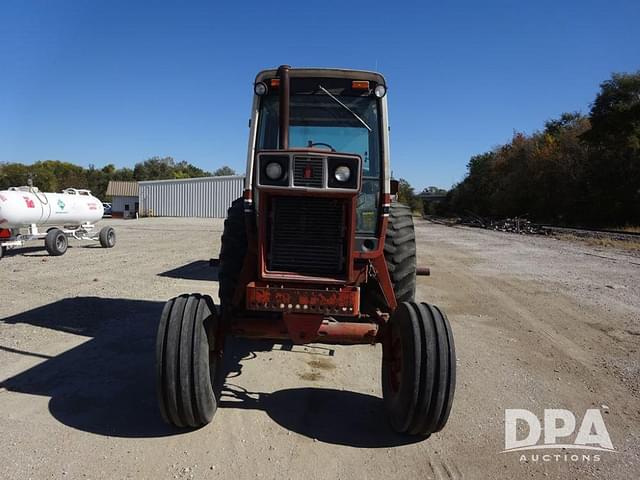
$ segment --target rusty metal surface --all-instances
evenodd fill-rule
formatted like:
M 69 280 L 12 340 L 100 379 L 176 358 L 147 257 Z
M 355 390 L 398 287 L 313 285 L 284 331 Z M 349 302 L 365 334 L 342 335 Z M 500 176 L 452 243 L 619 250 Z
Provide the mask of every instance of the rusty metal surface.
M 290 340 L 297 344 L 312 343 L 339 344 L 373 344 L 379 340 L 379 326 L 374 323 L 340 322 L 330 321 L 318 315 L 292 314 L 283 314 L 284 319 L 250 318 L 245 317 L 235 319 L 231 326 L 231 334 L 240 337 L 286 341 Z
M 283 288 L 258 285 L 254 282 L 250 282 L 246 288 L 246 306 L 248 310 L 313 314 L 355 316 L 359 315 L 360 297 L 360 291 L 358 287 L 343 287 L 334 289 Z
M 317 338 L 320 327 L 323 321 L 323 315 L 297 314 L 289 314 L 285 313 L 283 316 L 283 320 L 285 324 L 291 340 L 295 343 L 300 344 L 313 341 Z
M 375 324 L 371 323 L 335 322 L 325 322 L 320 327 L 317 337 L 315 341 L 323 343 L 354 344 L 371 344 L 376 343 L 379 326 Z
M 372 266 L 375 271 L 375 277 L 377 278 L 390 310 L 393 311 L 397 308 L 397 302 L 386 262 L 382 255 L 371 260 Z

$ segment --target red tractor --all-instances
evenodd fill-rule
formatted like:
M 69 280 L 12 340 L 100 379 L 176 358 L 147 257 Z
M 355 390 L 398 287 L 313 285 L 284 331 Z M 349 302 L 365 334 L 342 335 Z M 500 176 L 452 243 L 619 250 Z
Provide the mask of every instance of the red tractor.
M 382 344 L 382 387 L 384 403 L 393 428 L 398 432 L 425 437 L 442 429 L 447 421 L 454 395 L 456 362 L 452 332 L 446 316 L 437 306 L 414 301 L 416 286 L 416 245 L 412 213 L 407 206 L 392 201 L 392 187 L 398 188 L 390 174 L 387 99 L 387 84 L 379 73 L 333 69 L 297 69 L 284 66 L 258 73 L 255 81 L 244 195 L 232 203 L 225 223 L 219 259 L 219 310 L 209 295 L 182 295 L 167 302 L 162 313 L 157 336 L 157 377 L 160 408 L 165 421 L 179 427 L 199 427 L 210 422 L 216 410 L 224 380 L 221 367 L 227 336 L 267 339 L 278 342 L 344 344 Z

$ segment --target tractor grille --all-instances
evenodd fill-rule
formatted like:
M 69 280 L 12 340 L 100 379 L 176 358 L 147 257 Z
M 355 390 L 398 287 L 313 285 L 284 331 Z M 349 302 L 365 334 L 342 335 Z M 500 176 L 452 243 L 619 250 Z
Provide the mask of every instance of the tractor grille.
M 315 157 L 302 157 L 296 156 L 294 159 L 294 185 L 297 186 L 323 188 L 323 159 Z
M 272 202 L 270 241 L 270 252 L 267 265 L 269 270 L 292 272 L 302 274 L 323 274 L 327 275 L 345 273 L 345 205 L 343 200 L 302 197 L 273 197 Z

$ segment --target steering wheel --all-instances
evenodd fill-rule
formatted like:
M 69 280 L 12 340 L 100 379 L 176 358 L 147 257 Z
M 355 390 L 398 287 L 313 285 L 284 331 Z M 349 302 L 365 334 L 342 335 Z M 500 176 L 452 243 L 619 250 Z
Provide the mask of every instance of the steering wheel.
M 316 146 L 322 146 L 327 148 L 331 150 L 329 151 L 336 152 L 335 148 L 334 148 L 329 144 L 321 142 L 313 142 L 309 141 L 308 143 L 308 147 L 311 148 L 312 148 Z

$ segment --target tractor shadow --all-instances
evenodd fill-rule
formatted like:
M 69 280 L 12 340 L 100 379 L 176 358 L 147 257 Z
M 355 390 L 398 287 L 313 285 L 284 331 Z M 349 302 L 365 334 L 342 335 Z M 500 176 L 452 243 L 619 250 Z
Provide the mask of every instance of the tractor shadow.
M 218 264 L 212 265 L 211 261 L 198 260 L 200 261 L 195 261 L 165 272 L 158 274 L 159 276 L 172 278 L 192 280 L 209 281 L 218 281 Z
M 84 431 L 110 436 L 127 437 L 156 437 L 182 433 L 168 426 L 162 421 L 156 401 L 155 370 L 155 336 L 163 302 L 87 297 L 77 297 L 60 301 L 13 316 L 1 320 L 8 324 L 27 324 L 86 337 L 87 341 L 53 357 L 2 346 L 1 350 L 28 356 L 44 358 L 43 362 L 1 382 L 0 386 L 10 391 L 50 397 L 49 408 L 51 415 L 65 425 Z
M 85 342 L 53 356 L 0 344 L 0 350 L 17 355 L 24 355 L 42 362 L 0 382 L 0 387 L 12 392 L 50 397 L 48 408 L 54 418 L 65 425 L 83 431 L 114 437 L 148 438 L 182 434 L 189 431 L 168 426 L 161 418 L 156 398 L 155 347 L 157 325 L 164 302 L 90 297 L 76 297 L 59 301 L 16 315 L 0 319 L 3 323 L 32 325 L 87 338 Z M 308 437 L 329 443 L 364 448 L 388 447 L 408 444 L 420 440 L 395 434 L 387 424 L 381 398 L 360 393 L 323 388 L 303 388 L 285 389 L 269 393 L 250 392 L 235 384 L 245 365 L 257 357 L 258 352 L 281 350 L 293 355 L 310 354 L 296 349 L 290 344 L 232 339 L 224 361 L 225 383 L 220 404 L 221 408 L 252 409 L 261 410 L 282 427 Z M 314 347 L 315 355 L 332 356 L 335 350 L 328 347 Z
M 241 375 L 243 363 L 256 358 L 256 352 L 265 352 L 276 348 L 293 352 L 288 344 L 280 345 L 269 342 L 240 339 L 234 339 L 230 352 L 225 359 L 226 382 L 222 390 L 220 408 L 248 409 L 264 411 L 271 419 L 284 428 L 310 438 L 327 443 L 362 448 L 386 448 L 420 442 L 422 438 L 399 435 L 392 430 L 386 418 L 382 399 L 371 395 L 349 391 L 326 388 L 306 387 L 279 390 L 271 393 L 253 392 L 233 383 L 235 378 Z M 333 350 L 327 349 L 325 355 L 333 355 Z

